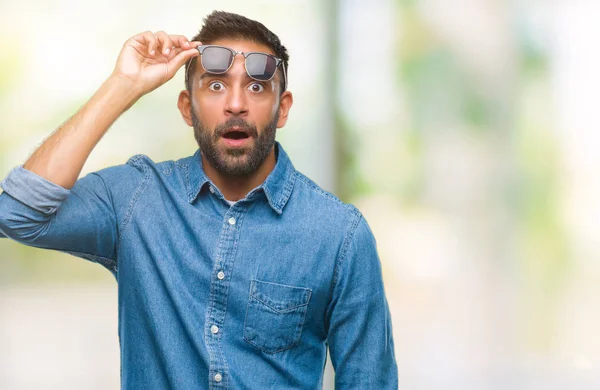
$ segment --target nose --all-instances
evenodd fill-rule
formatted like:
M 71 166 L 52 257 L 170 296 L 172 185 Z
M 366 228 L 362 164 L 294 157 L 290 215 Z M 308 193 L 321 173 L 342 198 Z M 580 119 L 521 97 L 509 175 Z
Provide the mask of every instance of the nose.
M 244 57 L 241 55 L 237 55 L 232 66 L 229 71 L 231 79 L 231 84 L 228 91 L 225 106 L 225 113 L 229 116 L 245 116 L 248 112 L 247 95 L 245 89 L 245 70 Z

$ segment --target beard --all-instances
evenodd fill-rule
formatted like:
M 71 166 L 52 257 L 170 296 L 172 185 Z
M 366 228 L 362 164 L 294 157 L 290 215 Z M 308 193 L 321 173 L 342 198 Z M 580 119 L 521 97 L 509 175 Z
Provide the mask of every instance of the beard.
M 215 127 L 214 131 L 209 130 L 196 116 L 192 109 L 191 112 L 194 132 L 194 136 L 203 155 L 216 171 L 224 175 L 240 177 L 248 176 L 255 173 L 268 156 L 275 143 L 276 128 L 280 113 L 278 108 L 271 121 L 259 132 L 255 126 L 238 117 L 234 117 Z M 234 126 L 246 132 L 250 139 L 250 146 L 242 148 L 220 148 L 219 139 Z

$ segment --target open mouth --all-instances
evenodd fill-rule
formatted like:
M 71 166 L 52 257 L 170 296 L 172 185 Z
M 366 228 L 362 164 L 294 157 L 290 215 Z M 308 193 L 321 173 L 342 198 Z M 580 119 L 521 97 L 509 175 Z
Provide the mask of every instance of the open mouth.
M 234 126 L 226 131 L 221 135 L 222 139 L 228 147 L 237 148 L 241 148 L 246 147 L 248 142 L 250 142 L 251 135 L 242 127 Z
M 246 133 L 247 132 L 234 130 L 235 131 L 230 131 L 223 134 L 223 138 L 234 140 L 239 140 L 248 138 L 250 136 Z

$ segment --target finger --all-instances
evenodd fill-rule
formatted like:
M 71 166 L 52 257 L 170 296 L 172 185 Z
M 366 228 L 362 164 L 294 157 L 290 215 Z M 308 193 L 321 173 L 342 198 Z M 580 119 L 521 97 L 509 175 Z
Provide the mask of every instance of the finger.
M 179 54 L 184 51 L 190 49 L 184 49 L 176 46 L 171 49 L 169 54 L 167 57 L 167 61 L 170 61 Z
M 169 61 L 178 54 L 183 51 L 193 49 L 197 51 L 197 48 L 202 45 L 202 43 L 198 41 L 187 41 L 187 38 L 183 36 L 180 37 L 186 41 L 183 41 L 188 43 L 188 47 L 185 47 L 185 43 L 184 42 L 183 44 L 181 39 L 178 41 L 180 46 L 181 47 L 177 47 L 177 43 L 173 49 L 172 47 L 171 53 L 168 57 Z
M 171 50 L 174 46 L 173 42 L 167 34 L 163 31 L 160 31 L 155 34 L 159 43 L 159 48 L 161 51 L 163 55 L 168 56 Z
M 140 34 L 132 38 L 137 42 L 140 43 L 146 47 L 147 51 L 150 56 L 155 56 L 156 50 L 158 44 L 157 39 L 153 33 L 149 31 L 145 32 Z
M 168 61 L 169 67 L 173 69 L 173 74 L 180 68 L 188 61 L 192 58 L 199 55 L 199 51 L 194 48 L 182 51 L 173 58 Z
M 179 47 L 185 50 L 192 48 L 192 46 L 186 36 L 180 35 L 169 35 L 170 38 L 174 44 L 175 47 Z

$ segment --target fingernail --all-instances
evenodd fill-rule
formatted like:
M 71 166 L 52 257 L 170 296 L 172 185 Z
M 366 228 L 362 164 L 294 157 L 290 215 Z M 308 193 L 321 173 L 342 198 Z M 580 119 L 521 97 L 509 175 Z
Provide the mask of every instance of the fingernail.
M 168 55 L 170 51 L 170 49 L 168 48 L 164 50 L 165 55 Z
M 150 55 L 155 55 L 155 50 L 151 50 L 150 53 Z

